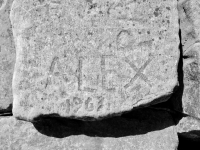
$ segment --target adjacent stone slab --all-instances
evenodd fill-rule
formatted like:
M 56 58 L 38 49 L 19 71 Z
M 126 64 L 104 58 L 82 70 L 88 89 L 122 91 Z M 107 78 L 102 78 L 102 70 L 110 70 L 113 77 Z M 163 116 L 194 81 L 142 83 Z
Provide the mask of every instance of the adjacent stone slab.
M 178 8 L 180 21 L 181 37 L 182 41 L 183 51 L 185 51 L 196 42 L 200 42 L 200 26 L 199 28 L 200 20 L 200 1 L 198 0 L 179 0 L 178 4 Z
M 200 43 L 196 44 L 195 44 L 188 49 L 185 53 L 185 58 L 183 62 L 184 80 L 184 88 L 182 100 L 182 112 L 183 112 L 191 116 L 197 117 L 200 118 L 200 92 L 199 88 L 200 78 Z
M 180 120 L 176 127 L 177 128 L 177 132 L 182 136 L 192 139 L 200 139 L 200 120 L 197 119 L 189 116 L 187 117 L 185 117 Z
M 76 124 L 69 121 L 64 122 L 60 120 L 55 122 L 48 119 L 33 124 L 28 122 L 17 120 L 13 117 L 3 118 L 0 119 L 0 149 L 25 150 L 53 150 L 57 149 L 78 150 L 142 150 L 176 150 L 178 145 L 178 139 L 174 124 L 171 116 L 167 112 L 159 111 L 143 110 L 143 111 L 136 112 L 137 116 L 133 114 L 133 117 L 129 118 L 121 118 L 121 122 L 119 119 L 121 117 L 116 117 L 109 120 L 93 122 L 82 121 L 82 123 L 79 122 Z M 117 138 L 116 134 L 123 135 L 118 137 Z M 138 116 L 139 113 L 141 117 Z
M 13 37 L 11 23 L 9 18 L 10 10 L 13 0 L 0 0 L 0 112 L 12 111 L 11 110 L 11 106 L 13 98 L 12 93 L 12 78 L 14 70 L 15 57 L 15 51 Z
M 200 26 L 199 28 L 200 20 L 200 1 L 198 0 L 181 0 L 178 4 L 179 15 L 180 21 L 180 32 L 183 55 L 183 76 L 181 72 L 180 73 L 180 79 L 183 78 L 183 82 L 180 88 L 182 89 L 180 93 L 179 92 L 179 98 L 174 98 L 173 103 L 173 105 L 174 109 L 194 117 L 200 118 L 200 101 L 199 94 L 200 73 L 199 69 L 200 51 Z M 181 94 L 182 96 L 181 98 L 180 96 Z
M 182 94 L 182 98 L 180 99 L 174 98 L 173 102 L 172 100 L 173 106 L 173 108 L 178 111 L 182 112 L 185 114 L 195 117 L 200 118 L 200 94 L 199 90 L 200 76 L 200 43 L 196 43 L 188 48 L 184 53 L 183 64 L 183 92 L 179 94 Z
M 11 18 L 16 46 L 17 55 L 13 83 L 14 104 L 13 109 L 14 116 L 28 120 L 31 120 L 41 114 L 58 114 L 65 117 L 93 117 L 97 118 L 115 113 L 120 113 L 142 105 L 147 104 L 160 97 L 170 95 L 177 84 L 177 64 L 179 57 L 178 19 L 177 0 L 141 1 L 99 0 L 89 1 L 51 0 L 47 1 L 31 0 L 15 0 L 12 7 Z M 160 99 L 165 102 L 168 99 Z
M 180 99 L 174 98 L 173 102 L 172 100 L 173 106 L 173 108 L 178 111 L 182 112 L 185 114 L 195 117 L 200 118 L 200 91 L 199 87 L 200 79 L 200 43 L 195 43 L 195 44 L 190 46 L 186 51 L 185 49 L 183 60 L 183 92 L 179 94 L 182 94 L 182 98 Z

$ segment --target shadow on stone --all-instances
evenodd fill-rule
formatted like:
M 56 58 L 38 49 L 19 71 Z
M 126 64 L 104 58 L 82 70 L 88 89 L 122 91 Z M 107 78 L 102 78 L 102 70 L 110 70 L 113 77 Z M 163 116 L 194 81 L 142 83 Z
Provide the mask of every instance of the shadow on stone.
M 199 141 L 199 147 L 200 145 L 200 130 L 193 130 L 189 132 L 183 132 L 180 134 L 178 135 L 186 139 L 189 138 L 187 139 L 192 139 L 194 141 Z
M 170 109 L 174 110 L 174 108 L 176 108 L 177 114 L 174 115 L 174 119 L 176 124 L 178 124 L 179 120 L 181 120 L 182 117 L 186 115 L 184 114 L 179 114 L 182 113 L 183 111 L 182 100 L 184 89 L 184 79 L 183 62 L 183 53 L 182 36 L 181 29 L 179 29 L 179 35 L 180 43 L 179 45 L 180 57 L 178 65 L 178 70 L 177 68 L 178 73 L 178 77 L 179 85 L 177 88 L 176 92 L 174 92 L 172 96 L 169 100 L 169 105 Z M 179 20 L 179 28 L 180 26 L 180 18 Z M 178 113 L 179 111 L 180 113 Z
M 178 150 L 184 150 L 188 148 L 188 149 L 195 150 L 199 150 L 200 148 L 200 138 L 194 139 L 189 138 L 179 135 L 178 134 L 179 139 L 179 143 Z
M 122 114 L 123 115 L 96 121 L 83 121 L 74 119 L 70 119 L 58 117 L 41 116 L 37 118 L 32 122 L 35 128 L 41 133 L 45 135 L 54 137 L 61 138 L 67 137 L 73 135 L 85 135 L 93 137 L 121 137 L 139 135 L 144 134 L 158 130 L 161 130 L 174 125 L 173 119 L 169 113 L 165 111 L 160 110 L 156 110 L 148 108 L 141 108 L 143 109 L 134 110 L 128 113 Z
M 179 85 L 175 87 L 173 93 L 169 99 L 168 101 L 154 105 L 153 108 L 161 108 L 171 110 L 175 112 L 173 113 L 172 114 L 175 122 L 177 125 L 179 121 L 183 116 L 184 118 L 185 114 L 182 114 L 183 109 L 182 104 L 182 100 L 184 89 L 184 81 L 183 64 L 183 49 L 181 37 L 182 37 L 181 33 L 181 29 L 179 29 L 179 36 L 180 42 L 179 46 L 180 54 L 180 60 L 179 58 L 177 73 L 178 71 L 178 79 Z M 179 19 L 179 23 L 180 25 L 180 21 Z
M 8 116 L 12 116 L 12 104 L 11 104 L 5 109 L 0 109 L 0 116 L 4 116 L 4 115 Z

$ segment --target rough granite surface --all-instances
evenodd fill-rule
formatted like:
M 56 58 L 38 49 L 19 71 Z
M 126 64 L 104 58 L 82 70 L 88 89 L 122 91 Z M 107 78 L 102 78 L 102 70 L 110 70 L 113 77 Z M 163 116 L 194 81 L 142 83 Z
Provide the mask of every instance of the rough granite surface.
M 15 50 L 13 38 L 11 23 L 9 18 L 11 6 L 13 0 L 0 0 L 0 112 L 4 112 L 11 111 L 11 105 L 13 100 L 12 89 L 12 80 L 14 69 L 15 57 Z
M 130 110 L 134 107 L 147 104 L 158 98 L 170 95 L 177 84 L 177 63 L 179 59 L 178 17 L 177 4 L 176 0 L 141 1 L 119 0 L 95 0 L 91 1 L 87 0 L 56 0 L 43 1 L 35 0 L 15 0 L 12 7 L 11 18 L 16 47 L 16 62 L 13 80 L 13 93 L 14 97 L 13 112 L 15 117 L 27 120 L 31 120 L 41 114 L 58 114 L 64 117 L 92 117 L 97 118 Z M 161 101 L 167 101 L 163 97 Z
M 133 114 L 133 116 L 129 118 L 121 118 L 121 121 L 117 120 L 121 117 L 116 117 L 110 120 L 106 120 L 98 122 L 91 121 L 89 122 L 84 121 L 76 123 L 72 123 L 71 121 L 66 121 L 66 122 L 58 120 L 54 122 L 48 119 L 38 122 L 33 123 L 19 120 L 16 120 L 15 117 L 8 117 L 0 118 L 0 149 L 25 150 L 85 150 L 176 150 L 178 145 L 178 139 L 176 130 L 171 116 L 167 112 L 161 111 L 144 110 Z M 121 135 L 117 137 L 116 134 Z M 123 130 L 128 133 L 122 132 Z M 124 133 L 127 135 L 123 135 Z
M 182 112 L 191 116 L 195 117 L 200 118 L 200 92 L 199 88 L 200 78 L 200 43 L 197 43 L 193 45 L 185 52 L 185 55 L 186 57 L 183 62 L 184 80 L 184 88 L 182 100 Z
M 181 38 L 183 49 L 183 53 L 190 47 L 195 43 L 199 43 L 200 41 L 200 26 L 199 28 L 200 20 L 200 1 L 198 0 L 179 0 L 178 5 L 178 11 L 180 22 L 181 36 L 182 40 Z

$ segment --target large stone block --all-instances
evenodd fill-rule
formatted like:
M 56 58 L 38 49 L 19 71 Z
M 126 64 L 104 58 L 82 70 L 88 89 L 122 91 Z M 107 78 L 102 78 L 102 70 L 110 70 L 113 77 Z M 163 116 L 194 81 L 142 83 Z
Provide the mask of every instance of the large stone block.
M 11 23 L 9 18 L 10 10 L 13 0 L 0 0 L 0 112 L 4 112 L 11 111 L 11 106 L 13 98 L 12 93 L 12 78 L 14 70 L 15 57 L 15 51 L 13 37 Z
M 54 121 L 50 119 L 38 120 L 38 122 L 33 123 L 17 120 L 13 117 L 1 118 L 0 121 L 0 149 L 25 150 L 61 150 L 59 149 L 68 150 L 138 150 L 176 150 L 178 145 L 178 139 L 176 130 L 171 116 L 167 112 L 161 111 L 144 110 L 142 111 L 136 112 L 129 118 L 124 118 L 116 117 L 105 120 L 88 122 L 86 121 L 79 121 L 78 123 L 70 121 L 64 121 L 57 117 L 58 120 Z
M 64 1 L 58 0 L 41 1 L 37 0 L 15 0 L 11 12 L 11 19 L 16 46 L 17 55 L 13 81 L 13 89 L 14 101 L 13 112 L 15 117 L 31 120 L 41 114 L 58 114 L 65 117 L 92 117 L 97 118 L 130 110 L 135 107 L 151 103 L 155 99 L 159 102 L 167 100 L 177 84 L 177 64 L 179 57 L 178 19 L 177 0 L 140 1 L 118 0 L 95 0 L 91 1 L 83 0 L 68 0 Z

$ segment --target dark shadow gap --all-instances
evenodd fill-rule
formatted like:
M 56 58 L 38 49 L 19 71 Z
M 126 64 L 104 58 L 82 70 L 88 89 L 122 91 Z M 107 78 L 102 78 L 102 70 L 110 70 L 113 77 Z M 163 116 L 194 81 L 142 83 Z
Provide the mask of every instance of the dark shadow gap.
M 200 142 L 200 130 L 194 130 L 187 132 L 183 132 L 179 134 L 181 136 L 189 139 L 189 138 L 194 140 L 195 141 L 199 141 Z M 199 143 L 199 144 L 200 144 L 200 143 Z
M 0 117 L 11 116 L 13 116 L 12 112 L 10 113 L 0 113 Z
M 178 79 L 179 85 L 174 88 L 174 92 L 173 93 L 167 102 L 160 103 L 151 107 L 157 108 L 161 108 L 171 110 L 175 113 L 172 113 L 175 123 L 177 124 L 182 117 L 188 115 L 181 113 L 183 112 L 182 101 L 183 94 L 184 88 L 184 80 L 183 63 L 183 57 L 184 59 L 183 53 L 182 36 L 181 30 L 180 27 L 180 18 L 179 21 L 179 37 L 180 41 L 179 45 L 180 57 L 179 59 L 177 71 L 178 75 Z
M 184 88 L 184 79 L 183 64 L 183 50 L 182 39 L 182 35 L 180 27 L 179 30 L 179 35 L 180 43 L 179 45 L 180 57 L 178 65 L 178 75 L 179 89 L 178 87 L 176 98 L 177 96 L 177 101 L 179 104 L 178 103 L 179 107 L 179 108 L 181 112 L 183 111 L 182 104 L 182 99 Z M 180 18 L 179 20 L 179 28 L 180 26 Z M 173 100 L 172 98 L 171 101 Z
M 179 141 L 178 150 L 187 150 L 185 149 L 192 150 L 199 150 L 200 148 L 200 138 L 193 139 L 189 138 L 186 137 L 179 134 L 178 133 Z
M 5 114 L 12 114 L 12 104 L 11 104 L 5 109 L 1 109 L 0 112 L 0 116 L 4 115 Z
M 128 113 L 122 114 L 121 116 L 117 116 L 110 118 L 105 119 L 96 121 L 84 121 L 73 119 L 58 117 L 41 116 L 37 118 L 32 122 L 35 128 L 41 133 L 45 135 L 54 137 L 61 138 L 67 137 L 73 135 L 86 135 L 92 137 L 116 137 L 114 138 L 129 136 L 139 135 L 154 131 L 161 130 L 174 125 L 171 115 L 167 112 L 162 110 L 156 110 L 148 108 L 143 108 L 131 111 Z

